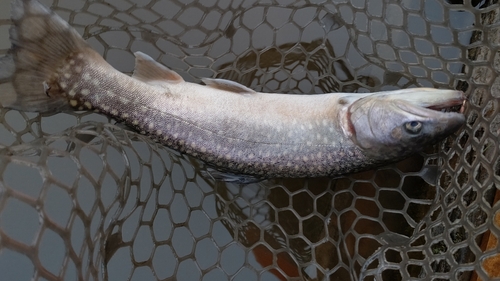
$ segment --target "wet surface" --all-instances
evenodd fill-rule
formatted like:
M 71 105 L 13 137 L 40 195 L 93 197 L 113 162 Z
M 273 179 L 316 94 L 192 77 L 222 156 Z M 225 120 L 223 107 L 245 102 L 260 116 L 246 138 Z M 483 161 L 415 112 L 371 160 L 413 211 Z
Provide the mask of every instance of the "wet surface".
M 129 73 L 133 70 L 133 51 L 142 51 L 179 73 L 187 81 L 199 82 L 202 77 L 217 77 L 236 81 L 258 91 L 317 94 L 331 92 L 362 92 L 422 86 L 462 89 L 469 95 L 466 127 L 443 143 L 394 165 L 337 179 L 276 179 L 250 184 L 224 183 L 207 177 L 205 164 L 158 145 L 144 137 L 110 124 L 112 120 L 93 113 L 76 113 L 47 116 L 1 109 L 0 144 L 0 272 L 9 279 L 23 280 L 34 279 L 173 280 L 400 280 L 440 277 L 446 280 L 475 280 L 475 273 L 486 280 L 491 272 L 481 266 L 480 260 L 498 253 L 498 245 L 486 246 L 489 234 L 498 237 L 500 230 L 491 220 L 499 207 L 496 200 L 500 175 L 498 167 L 498 92 L 497 33 L 498 5 L 489 2 L 455 3 L 436 1 L 403 1 L 399 3 L 376 1 L 337 1 L 324 3 L 237 1 L 215 1 L 183 3 L 179 1 L 112 1 L 108 3 L 58 1 L 53 9 L 75 27 L 117 69 Z M 7 20 L 0 22 L 1 38 L 7 38 Z M 8 19 L 8 5 L 1 4 L 0 17 Z M 0 42 L 0 53 L 5 53 L 8 47 Z

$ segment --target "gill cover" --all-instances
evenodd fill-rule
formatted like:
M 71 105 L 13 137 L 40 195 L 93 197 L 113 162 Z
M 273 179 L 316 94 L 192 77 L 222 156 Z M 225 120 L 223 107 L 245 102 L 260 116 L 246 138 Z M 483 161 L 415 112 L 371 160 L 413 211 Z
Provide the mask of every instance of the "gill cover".
M 352 132 L 353 141 L 368 155 L 375 155 L 383 157 L 401 157 L 422 149 L 425 145 L 434 143 L 441 140 L 461 127 L 465 121 L 464 115 L 458 113 L 437 111 L 416 105 L 404 100 L 384 97 L 375 95 L 366 97 L 358 100 L 351 104 L 349 108 L 350 123 Z

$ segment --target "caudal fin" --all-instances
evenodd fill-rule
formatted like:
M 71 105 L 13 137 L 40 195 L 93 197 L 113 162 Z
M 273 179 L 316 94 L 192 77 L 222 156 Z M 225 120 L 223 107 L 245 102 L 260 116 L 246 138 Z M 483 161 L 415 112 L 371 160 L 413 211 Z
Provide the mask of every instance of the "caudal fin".
M 0 103 L 5 107 L 27 111 L 48 112 L 64 109 L 67 105 L 67 100 L 59 97 L 50 96 L 46 93 L 50 87 L 49 82 L 67 63 L 66 59 L 74 53 L 90 47 L 70 25 L 47 8 L 35 0 L 13 0 L 11 16 L 13 24 L 10 33 L 12 48 L 7 56 L 0 59 Z

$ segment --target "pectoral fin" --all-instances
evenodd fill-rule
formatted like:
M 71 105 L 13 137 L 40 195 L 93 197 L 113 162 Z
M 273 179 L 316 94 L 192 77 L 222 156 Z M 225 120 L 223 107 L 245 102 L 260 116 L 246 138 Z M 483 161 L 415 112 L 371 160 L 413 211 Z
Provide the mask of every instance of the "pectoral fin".
M 254 176 L 241 174 L 236 174 L 229 172 L 221 171 L 211 167 L 206 167 L 206 170 L 201 170 L 201 172 L 202 176 L 216 180 L 224 182 L 230 182 L 238 184 L 247 184 L 256 183 L 262 181 L 262 179 L 260 179 Z
M 209 87 L 216 88 L 216 89 L 228 91 L 238 93 L 255 93 L 255 91 L 245 86 L 233 81 L 223 79 L 219 79 L 203 78 L 204 79 L 200 79 Z
M 141 52 L 135 52 L 134 54 L 136 58 L 135 61 L 136 65 L 132 77 L 147 83 L 157 85 L 163 82 L 170 83 L 177 83 L 184 82 L 184 80 L 179 74 L 154 60 L 149 56 Z

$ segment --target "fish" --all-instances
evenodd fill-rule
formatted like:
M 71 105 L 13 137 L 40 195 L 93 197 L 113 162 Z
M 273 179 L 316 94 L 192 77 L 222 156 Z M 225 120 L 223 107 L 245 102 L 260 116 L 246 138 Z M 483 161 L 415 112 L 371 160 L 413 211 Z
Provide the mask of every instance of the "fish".
M 374 168 L 400 160 L 423 149 L 427 145 L 438 142 L 458 130 L 466 122 L 463 113 L 442 109 L 464 105 L 466 98 L 464 92 L 448 89 L 414 88 L 368 93 L 285 94 L 257 92 L 234 81 L 212 78 L 201 79 L 205 85 L 187 82 L 176 72 L 161 64 L 142 52 L 135 52 L 135 69 L 131 76 L 116 70 L 81 37 L 79 33 L 55 13 L 35 0 L 13 0 L 12 5 L 10 38 L 12 45 L 8 55 L 0 60 L 0 102 L 5 108 L 37 112 L 59 112 L 75 110 L 92 110 L 107 115 L 166 146 L 197 158 L 221 171 L 264 179 L 268 178 L 333 177 Z

